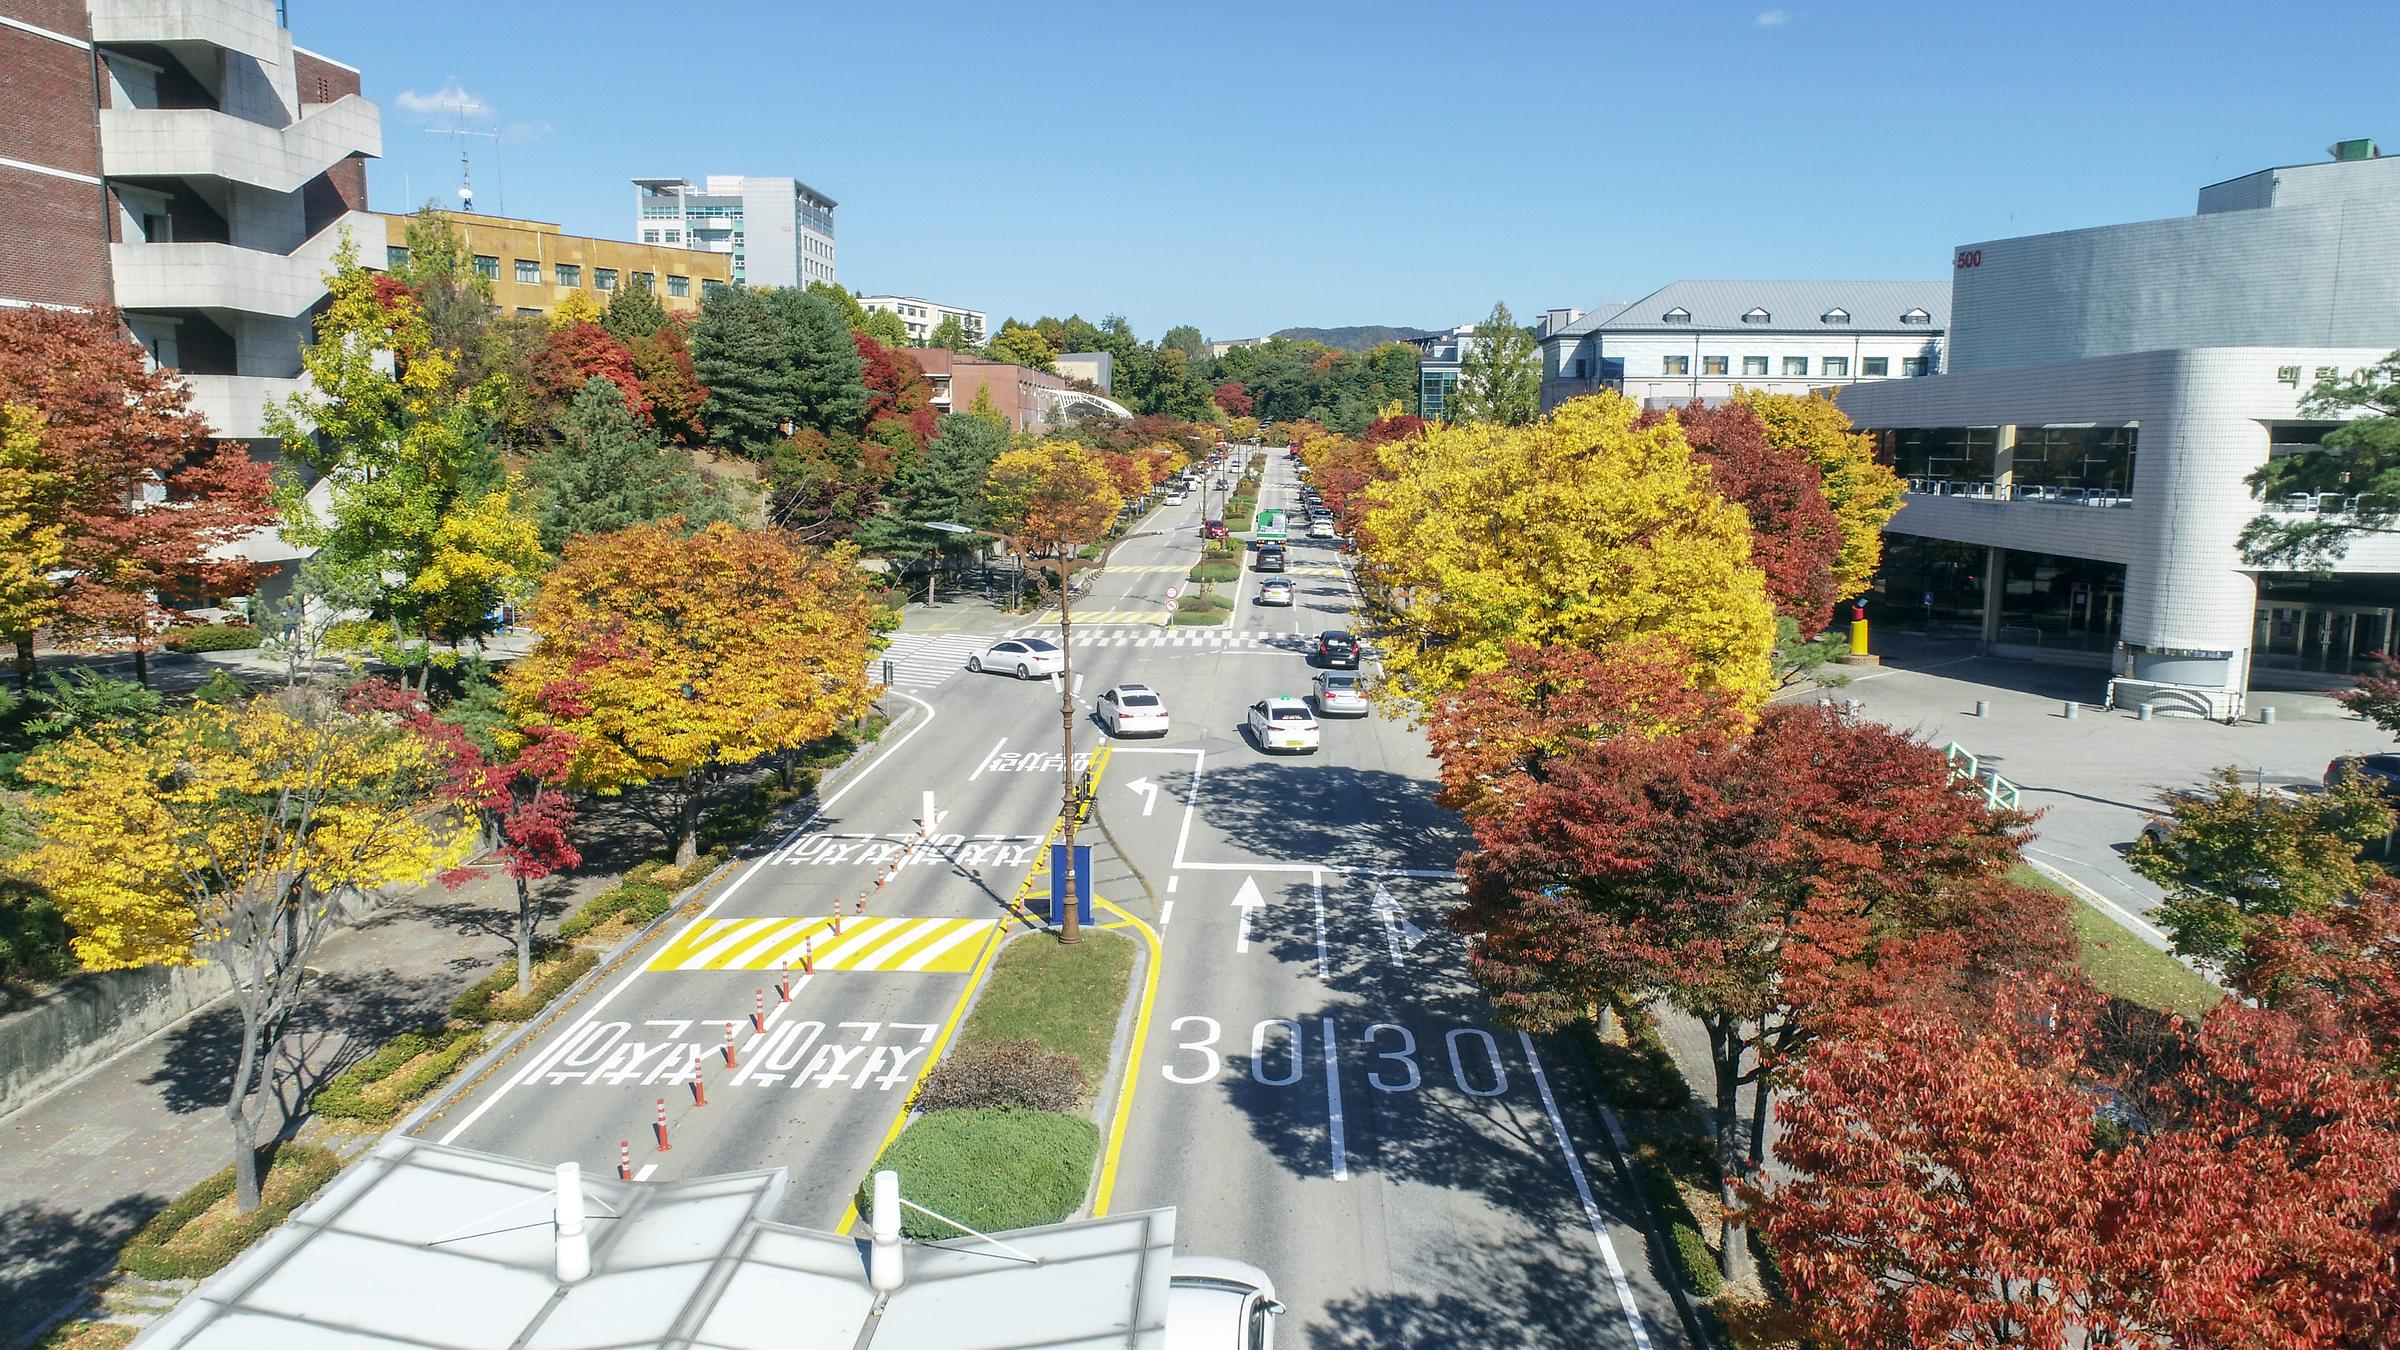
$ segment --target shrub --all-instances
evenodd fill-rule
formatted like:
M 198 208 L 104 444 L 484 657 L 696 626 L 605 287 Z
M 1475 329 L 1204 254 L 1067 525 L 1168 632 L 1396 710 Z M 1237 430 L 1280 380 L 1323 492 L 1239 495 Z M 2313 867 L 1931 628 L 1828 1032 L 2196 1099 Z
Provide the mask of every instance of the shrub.
M 872 1170 L 892 1169 L 899 1174 L 901 1193 L 911 1201 L 988 1234 L 1058 1222 L 1081 1206 L 1099 1145 L 1098 1129 L 1089 1119 L 1049 1112 L 999 1109 L 931 1111 L 919 1117 L 882 1153 Z M 919 1240 L 958 1238 L 958 1231 L 915 1210 L 903 1210 L 903 1233 Z M 860 1184 L 856 1199 L 861 1214 L 871 1213 L 872 1175 Z
M 257 629 L 248 625 L 218 624 L 202 624 L 171 631 L 163 641 L 163 645 L 173 651 L 189 653 L 255 649 L 261 645 L 263 634 Z
M 1230 612 L 1209 606 L 1204 602 L 1199 605 L 1190 607 L 1180 606 L 1172 618 L 1176 626 L 1213 626 L 1225 624 L 1230 618 Z
M 364 1060 L 331 1079 L 311 1097 L 310 1107 L 317 1115 L 386 1125 L 450 1076 L 481 1043 L 480 1028 L 458 1025 L 426 1031 L 402 1033 Z
M 1205 561 L 1193 567 L 1187 575 L 1187 580 L 1197 583 L 1229 583 L 1237 580 L 1240 573 L 1239 563 L 1231 561 Z
M 1088 1086 L 1072 1057 L 1044 1050 L 1035 1040 L 1000 1041 L 966 1048 L 937 1065 L 912 1105 L 922 1112 L 1007 1107 L 1072 1114 L 1082 1109 Z
M 646 923 L 665 912 L 679 889 L 682 874 L 669 866 L 661 864 L 647 876 L 667 879 L 633 880 L 631 875 L 617 886 L 594 897 L 565 918 L 559 925 L 559 936 L 571 940 L 580 937 L 621 914 L 634 924 Z
M 1715 1185 L 1712 1159 L 1708 1155 L 1708 1142 L 1690 1134 L 1643 1141 L 1633 1158 L 1633 1170 L 1655 1211 L 1668 1226 L 1674 1257 L 1686 1287 L 1702 1298 L 1713 1298 L 1722 1288 L 1722 1276 L 1677 1182 L 1679 1172 L 1696 1184 Z
M 1703 1299 L 1713 1299 L 1723 1288 L 1722 1276 L 1712 1254 L 1695 1226 L 1689 1222 L 1678 1221 L 1672 1224 L 1672 1237 L 1676 1261 L 1683 1279 L 1690 1290 Z
M 118 1267 L 138 1277 L 155 1280 L 198 1279 L 220 1270 L 261 1235 L 275 1227 L 341 1170 L 341 1159 L 326 1149 L 287 1143 L 274 1147 L 270 1160 L 262 1148 L 261 1205 L 248 1215 L 232 1210 L 235 1175 L 230 1165 L 178 1197 L 126 1242 L 118 1256 Z M 222 1202 L 225 1213 L 212 1213 Z
M 1665 1111 L 1682 1109 L 1690 1102 L 1690 1088 L 1660 1038 L 1654 1018 L 1644 1009 L 1621 1002 L 1615 1008 L 1626 1038 L 1622 1044 L 1601 1039 L 1596 1024 L 1588 1021 L 1582 1025 L 1586 1048 L 1593 1061 L 1602 1090 L 1614 1108 L 1625 1111 Z
M 193 697 L 197 702 L 230 705 L 239 703 L 249 698 L 252 692 L 247 684 L 224 669 L 217 669 L 194 691 Z
M 459 1021 L 475 1023 L 524 1021 L 539 1011 L 597 963 L 597 954 L 579 949 L 560 954 L 554 951 L 538 954 L 529 990 L 522 998 L 515 993 L 516 972 L 513 961 L 462 992 L 451 1005 L 451 1016 Z

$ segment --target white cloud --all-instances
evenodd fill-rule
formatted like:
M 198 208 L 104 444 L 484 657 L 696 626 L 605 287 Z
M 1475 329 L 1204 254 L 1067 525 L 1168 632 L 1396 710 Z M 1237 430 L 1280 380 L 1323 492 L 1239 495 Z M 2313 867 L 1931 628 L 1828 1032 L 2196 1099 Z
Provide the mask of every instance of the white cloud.
M 420 93 L 412 89 L 403 89 L 392 101 L 401 111 L 419 118 L 458 118 L 470 121 L 492 120 L 496 111 L 489 101 L 465 90 L 453 77 L 432 93 Z
M 554 131 L 553 125 L 546 121 L 510 123 L 504 130 L 501 139 L 508 144 L 531 144 L 544 139 Z
M 1787 10 L 1774 9 L 1761 12 L 1754 18 L 1754 26 L 1773 28 L 1787 26 L 1791 21 L 1792 16 Z

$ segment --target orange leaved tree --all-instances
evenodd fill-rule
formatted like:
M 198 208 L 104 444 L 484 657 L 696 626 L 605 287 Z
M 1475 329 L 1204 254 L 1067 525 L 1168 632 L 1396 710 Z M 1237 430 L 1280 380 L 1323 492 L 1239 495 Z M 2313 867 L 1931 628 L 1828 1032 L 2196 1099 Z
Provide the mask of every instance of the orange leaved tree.
M 665 787 L 672 810 L 671 834 L 679 866 L 697 857 L 699 829 L 712 774 L 821 739 L 868 710 L 872 695 L 865 668 L 875 646 L 872 605 L 852 548 L 813 549 L 780 532 L 743 530 L 721 522 L 688 536 L 679 517 L 572 541 L 534 600 L 527 620 L 542 642 L 509 673 L 511 692 L 528 703 L 544 702 L 551 725 L 576 742 L 570 781 L 608 796 L 651 783 Z

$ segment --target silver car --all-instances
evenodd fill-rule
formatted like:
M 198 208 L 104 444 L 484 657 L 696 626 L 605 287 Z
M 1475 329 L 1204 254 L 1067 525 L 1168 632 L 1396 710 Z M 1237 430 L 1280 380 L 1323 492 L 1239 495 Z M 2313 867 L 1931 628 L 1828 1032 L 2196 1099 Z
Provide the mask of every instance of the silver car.
M 1272 1350 L 1276 1321 L 1285 1310 L 1264 1270 L 1231 1259 L 1193 1256 L 1176 1258 L 1171 1265 L 1165 1350 Z
M 1318 714 L 1322 716 L 1367 716 L 1370 711 L 1363 678 L 1355 671 L 1323 670 L 1316 673 L 1312 682 L 1312 697 Z

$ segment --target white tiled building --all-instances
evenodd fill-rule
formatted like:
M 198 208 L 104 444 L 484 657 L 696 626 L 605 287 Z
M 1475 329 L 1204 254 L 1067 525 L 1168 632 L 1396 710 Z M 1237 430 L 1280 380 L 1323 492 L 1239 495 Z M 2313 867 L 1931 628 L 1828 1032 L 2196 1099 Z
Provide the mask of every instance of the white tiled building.
M 1542 326 L 1542 409 L 1608 387 L 1652 408 L 1725 400 L 1737 387 L 1784 392 L 1933 374 L 1942 369 L 1942 344 L 1948 325 L 1951 289 L 1944 282 L 1676 281 L 1637 301 L 1576 316 L 1573 311 L 1549 311 Z
M 2339 513 L 2345 500 L 2256 502 L 2243 480 L 2280 448 L 2315 446 L 2331 424 L 2302 417 L 2298 405 L 2321 373 L 2369 367 L 2400 346 L 2400 159 L 2372 158 L 2364 142 L 2336 147 L 2354 158 L 2264 171 L 2202 189 L 2197 215 L 1964 245 L 1953 252 L 1956 321 L 1945 375 L 1843 389 L 1838 401 L 1859 425 L 1875 432 L 1912 491 L 1889 527 L 1880 611 L 1885 621 L 1953 629 L 2004 653 L 2108 668 L 2114 698 L 2227 716 L 2239 711 L 2253 683 L 2322 683 L 2347 677 L 2369 652 L 2392 647 L 2400 604 L 2400 538 L 2365 537 L 2325 575 L 2263 573 L 2243 564 L 2236 536 L 2262 510 Z
M 700 184 L 674 177 L 636 178 L 636 241 L 732 255 L 732 278 L 736 285 L 802 287 L 814 282 L 836 283 L 835 201 L 794 178 L 709 175 Z
M 985 340 L 987 321 L 986 312 L 941 304 L 916 296 L 875 295 L 857 297 L 858 303 L 867 310 L 891 312 L 901 318 L 913 343 L 923 344 L 945 318 L 955 318 L 964 329 L 968 342 L 979 345 Z

